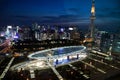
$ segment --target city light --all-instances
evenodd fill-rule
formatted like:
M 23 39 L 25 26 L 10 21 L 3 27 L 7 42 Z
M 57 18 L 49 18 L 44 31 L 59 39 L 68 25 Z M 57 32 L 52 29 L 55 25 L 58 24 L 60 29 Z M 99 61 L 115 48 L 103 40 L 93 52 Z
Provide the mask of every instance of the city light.
M 13 27 L 11 26 L 7 26 L 8 29 L 11 29 Z
M 0 1 L 1 10 L 0 15 L 1 13 L 0 22 L 0 76 L 0 80 L 58 80 L 114 80 L 120 80 L 120 24 L 120 20 L 119 11 L 120 13 L 119 5 L 120 1 L 118 0 L 60 0 L 52 0 L 54 1 L 46 0 L 36 0 L 38 1 L 30 0 L 32 1 L 21 0 L 17 1 L 13 0 L 6 1 Z
M 70 27 L 69 30 L 73 30 L 74 29 Z

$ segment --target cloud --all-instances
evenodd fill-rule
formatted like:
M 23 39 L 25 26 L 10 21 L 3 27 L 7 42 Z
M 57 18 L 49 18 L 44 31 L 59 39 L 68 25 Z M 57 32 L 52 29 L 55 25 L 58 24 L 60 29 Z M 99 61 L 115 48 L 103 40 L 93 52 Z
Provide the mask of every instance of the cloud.
M 73 24 L 88 23 L 89 22 L 89 18 L 85 17 L 81 17 L 78 15 L 71 15 L 67 14 L 69 15 L 65 15 L 53 16 L 42 16 L 36 17 L 38 16 L 32 16 L 18 15 L 17 15 L 13 17 L 12 15 L 12 19 L 13 19 L 17 22 L 21 23 L 22 24 L 29 24 L 27 23 L 31 24 L 35 22 L 39 23 L 40 24 Z
M 83 18 L 85 17 L 82 18 L 77 15 L 58 15 L 60 16 L 55 16 L 43 17 L 41 18 L 46 18 L 46 20 L 41 20 L 42 22 L 40 23 L 46 23 L 59 24 L 74 24 L 87 23 L 89 22 L 89 18 Z
M 96 16 L 99 18 L 106 18 L 111 19 L 109 21 L 114 19 L 118 20 L 120 17 L 120 4 L 119 6 L 120 0 L 106 0 L 106 1 L 108 4 L 102 3 L 105 5 L 103 6 L 99 5 L 102 6 L 96 9 L 97 13 L 96 11 Z M 108 3 L 108 2 L 109 2 L 110 3 Z
M 21 15 L 15 15 L 17 16 L 12 16 L 13 18 L 20 19 L 28 19 L 35 18 L 33 16 L 29 16 Z
M 72 13 L 79 14 L 80 13 L 80 9 L 78 8 L 69 8 L 71 9 L 67 9 Z

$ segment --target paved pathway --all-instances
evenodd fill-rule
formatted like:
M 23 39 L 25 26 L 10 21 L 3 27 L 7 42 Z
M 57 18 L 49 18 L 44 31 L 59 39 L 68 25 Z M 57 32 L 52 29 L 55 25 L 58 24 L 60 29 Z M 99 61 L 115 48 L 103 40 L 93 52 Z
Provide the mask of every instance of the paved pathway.
M 79 61 L 83 63 L 84 63 L 84 64 L 89 66 L 102 73 L 105 74 L 106 72 L 99 68 L 95 67 L 95 66 L 85 62 L 86 61 Z
M 48 64 L 53 71 L 57 76 L 59 79 L 59 80 L 63 80 L 63 78 L 55 68 L 55 67 L 48 62 Z
M 35 79 L 35 75 L 34 70 L 30 69 L 30 77 L 31 79 Z
M 99 60 L 88 57 L 88 59 L 94 60 L 94 61 L 98 62 L 107 66 L 109 66 L 118 70 L 120 70 L 120 68 L 117 67 L 109 64 L 102 61 L 99 61 Z
M 87 79 L 91 78 L 90 77 L 82 72 L 81 70 L 80 73 L 80 74 L 84 74 L 82 75 Z M 77 70 L 77 68 L 70 64 L 68 64 L 72 69 Z
M 101 55 L 106 57 L 110 55 L 97 51 L 93 50 L 91 52 Z
M 0 77 L 0 80 L 3 79 L 10 67 L 15 58 L 13 57 L 8 64 L 4 70 Z

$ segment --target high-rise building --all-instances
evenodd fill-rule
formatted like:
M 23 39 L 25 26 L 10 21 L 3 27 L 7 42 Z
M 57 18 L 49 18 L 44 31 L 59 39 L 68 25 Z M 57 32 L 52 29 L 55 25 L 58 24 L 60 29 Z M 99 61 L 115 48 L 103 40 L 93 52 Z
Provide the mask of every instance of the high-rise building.
M 120 35 L 119 34 L 115 34 L 117 35 L 114 35 L 112 41 L 113 39 L 112 51 L 114 54 L 118 54 L 120 57 Z
M 23 31 L 25 32 L 23 32 L 24 36 L 23 38 L 26 39 L 32 39 L 32 35 L 31 30 L 29 27 L 24 27 Z
M 79 39 L 80 39 L 80 33 L 79 33 L 77 28 L 75 27 L 69 27 L 68 40 L 69 38 L 72 39 L 76 39 L 74 40 Z
M 90 37 L 94 39 L 95 28 L 94 21 L 96 19 L 95 14 L 95 0 L 92 0 L 92 6 L 91 11 L 91 15 L 90 19 L 91 19 L 90 32 Z

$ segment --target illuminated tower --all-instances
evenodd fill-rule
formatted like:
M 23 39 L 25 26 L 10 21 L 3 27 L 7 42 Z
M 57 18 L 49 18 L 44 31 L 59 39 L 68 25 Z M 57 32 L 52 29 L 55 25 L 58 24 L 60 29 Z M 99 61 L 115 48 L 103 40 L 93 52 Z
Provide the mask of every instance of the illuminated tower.
M 90 37 L 94 39 L 94 35 L 95 29 L 94 20 L 96 19 L 95 14 L 95 0 L 92 0 L 92 6 L 91 11 L 91 15 L 90 19 L 91 19 L 90 32 Z

